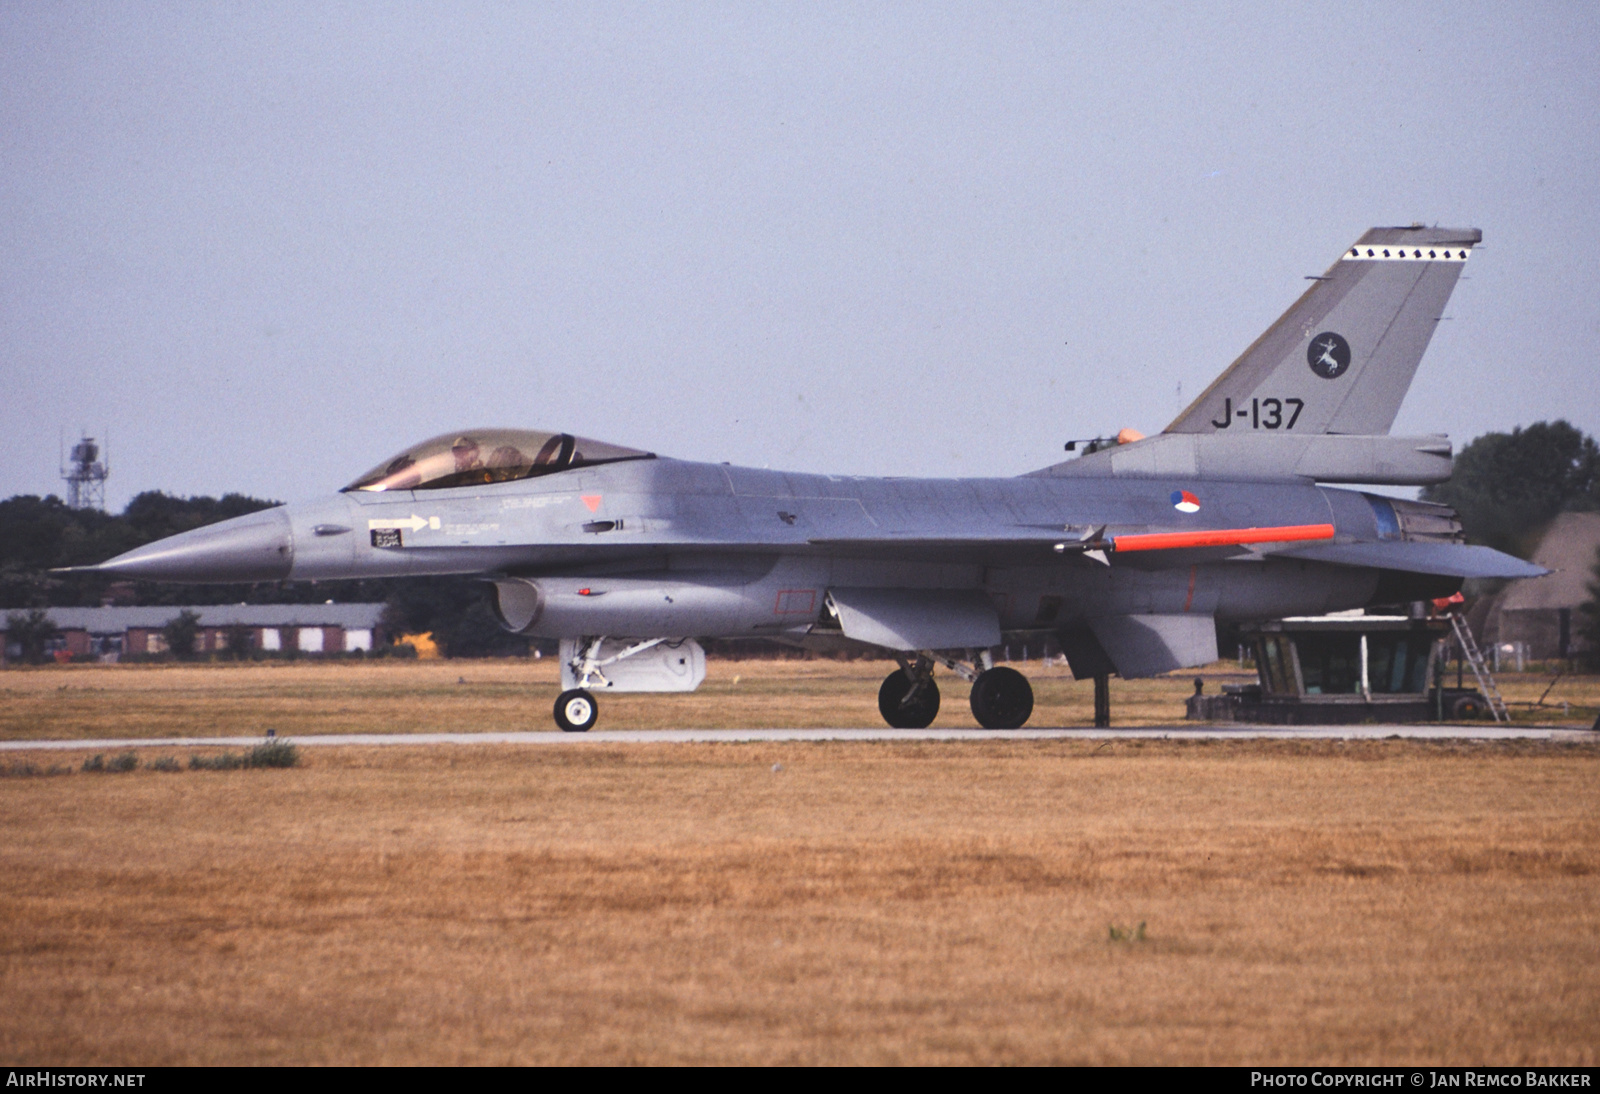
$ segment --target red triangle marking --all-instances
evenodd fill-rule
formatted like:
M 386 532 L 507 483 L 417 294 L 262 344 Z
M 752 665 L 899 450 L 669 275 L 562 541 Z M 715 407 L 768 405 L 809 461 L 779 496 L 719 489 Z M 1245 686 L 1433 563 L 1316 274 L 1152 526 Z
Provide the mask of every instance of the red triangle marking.
M 591 512 L 596 512 L 602 500 L 602 495 L 590 495 L 588 496 L 581 496 L 581 499 Z

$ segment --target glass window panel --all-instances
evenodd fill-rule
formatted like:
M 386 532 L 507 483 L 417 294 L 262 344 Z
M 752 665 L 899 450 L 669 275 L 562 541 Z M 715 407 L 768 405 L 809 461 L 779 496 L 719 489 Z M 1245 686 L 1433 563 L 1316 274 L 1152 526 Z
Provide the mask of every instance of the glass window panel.
M 1302 677 L 1307 694 L 1347 694 L 1360 692 L 1360 668 L 1359 635 L 1334 633 L 1307 633 L 1299 636 L 1297 642 Z
M 1272 635 L 1260 639 L 1259 663 L 1265 675 L 1265 686 L 1267 691 L 1273 694 L 1291 695 L 1296 693 L 1292 667 L 1289 663 L 1290 650 L 1288 644 L 1282 636 Z
M 562 433 L 501 429 L 484 429 L 443 434 L 425 441 L 373 468 L 344 489 L 376 492 L 476 486 L 526 479 L 584 466 L 628 460 L 654 458 L 651 453 Z

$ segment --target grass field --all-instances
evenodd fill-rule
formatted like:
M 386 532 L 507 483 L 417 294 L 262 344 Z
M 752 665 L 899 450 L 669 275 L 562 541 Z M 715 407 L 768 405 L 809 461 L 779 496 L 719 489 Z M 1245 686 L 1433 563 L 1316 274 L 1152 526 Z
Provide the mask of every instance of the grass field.
M 315 662 L 186 665 L 64 666 L 0 671 L 0 740 L 264 734 L 269 727 L 282 735 L 359 732 L 555 730 L 550 711 L 559 689 L 556 663 L 546 660 Z M 890 662 L 712 661 L 703 687 L 687 695 L 602 695 L 600 729 L 882 726 L 875 695 Z M 1195 674 L 1207 678 L 1207 691 L 1215 694 L 1221 683 L 1254 681 L 1228 661 L 1206 670 L 1141 681 L 1111 681 L 1114 725 L 1167 725 L 1181 721 Z M 1600 676 L 1577 676 L 1560 679 L 1537 711 L 1529 706 L 1550 684 L 1550 676 L 1527 674 L 1500 678 L 1517 722 L 1588 727 L 1600 711 Z M 1074 682 L 1067 670 L 1034 662 L 1023 665 L 1037 696 L 1031 726 L 1093 725 L 1092 684 Z M 941 671 L 943 703 L 935 725 L 974 727 L 965 683 Z
M 1595 1064 L 1600 1036 L 1600 747 L 1592 743 L 997 741 L 317 749 L 296 769 L 107 773 L 0 779 L 0 1059 L 9 1064 L 670 1062 Z M 554 685 L 545 665 L 446 664 L 0 673 L 6 737 L 354 729 L 545 728 Z M 733 724 L 872 724 L 877 664 L 745 663 L 707 683 L 744 704 Z M 695 696 L 609 700 L 607 724 L 694 725 Z M 1167 711 L 1190 687 L 1182 680 L 1152 683 L 1144 702 Z M 1066 712 L 1083 708 L 1084 688 L 1061 682 Z M 41 752 L 6 762 L 60 763 Z M 143 749 L 147 762 L 187 749 Z M 953 688 L 945 709 L 968 717 Z

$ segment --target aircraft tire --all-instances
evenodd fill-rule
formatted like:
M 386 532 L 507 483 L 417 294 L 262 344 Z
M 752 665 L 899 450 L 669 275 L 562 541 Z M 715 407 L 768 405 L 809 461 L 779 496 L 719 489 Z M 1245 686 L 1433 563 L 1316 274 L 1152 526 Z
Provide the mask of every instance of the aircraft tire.
M 940 705 L 940 694 L 936 683 L 930 679 L 915 701 L 910 706 L 903 706 L 902 701 L 910 689 L 911 681 L 903 670 L 896 670 L 887 676 L 880 687 L 878 700 L 880 713 L 891 728 L 920 729 L 928 727 L 937 715 Z
M 1030 683 L 1019 671 L 1001 665 L 979 674 L 972 687 L 970 703 L 975 718 L 985 729 L 1018 729 L 1026 723 L 1033 710 L 1034 698 Z
M 1451 709 L 1452 718 L 1458 720 L 1476 719 L 1482 717 L 1484 712 L 1484 705 L 1476 696 L 1461 696 L 1454 700 Z
M 560 729 L 565 732 L 586 732 L 596 723 L 598 712 L 597 704 L 592 694 L 583 689 L 573 689 L 561 693 L 554 704 L 554 718 Z

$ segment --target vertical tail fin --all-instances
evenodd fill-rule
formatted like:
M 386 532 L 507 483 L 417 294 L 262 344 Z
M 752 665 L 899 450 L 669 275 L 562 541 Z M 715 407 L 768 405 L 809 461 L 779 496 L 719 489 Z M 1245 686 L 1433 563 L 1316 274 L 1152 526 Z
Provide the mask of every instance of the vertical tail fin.
M 1370 229 L 1164 431 L 1170 433 L 1289 431 L 1305 433 L 1387 434 L 1472 247 L 1482 239 L 1480 230 L 1412 227 Z

